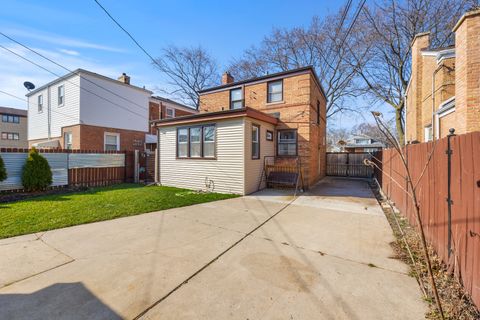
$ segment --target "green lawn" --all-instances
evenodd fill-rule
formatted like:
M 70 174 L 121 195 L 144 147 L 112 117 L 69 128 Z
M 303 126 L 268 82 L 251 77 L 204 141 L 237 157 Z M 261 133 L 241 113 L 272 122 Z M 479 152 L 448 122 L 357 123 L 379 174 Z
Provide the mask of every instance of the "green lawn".
M 197 193 L 189 190 L 162 186 L 155 186 L 145 187 L 134 184 L 120 184 L 114 186 L 94 188 L 82 192 L 54 195 L 48 195 L 12 203 L 0 204 L 0 238 L 9 237 L 98 221 L 106 220 L 149 212 L 236 197 L 235 195 L 212 193 Z

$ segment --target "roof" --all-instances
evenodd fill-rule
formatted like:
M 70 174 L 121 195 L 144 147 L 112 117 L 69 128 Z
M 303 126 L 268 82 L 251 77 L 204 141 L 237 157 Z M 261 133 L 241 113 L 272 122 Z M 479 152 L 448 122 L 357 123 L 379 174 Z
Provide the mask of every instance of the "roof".
M 151 96 L 151 99 L 162 101 L 162 102 L 174 104 L 177 107 L 181 107 L 179 108 L 185 109 L 190 112 L 198 112 L 198 110 L 194 108 L 178 102 L 170 99 L 159 96 Z
M 193 123 L 205 121 L 218 120 L 240 117 L 248 117 L 273 124 L 277 124 L 278 119 L 270 115 L 254 109 L 247 107 L 246 108 L 211 112 L 200 113 L 192 115 L 183 116 L 167 119 L 165 119 L 150 121 L 158 127 L 172 126 L 175 125 Z
M 126 84 L 115 79 L 110 78 L 106 76 L 93 72 L 83 69 L 79 68 L 65 75 L 55 79 L 50 82 L 35 89 L 27 94 L 25 95 L 28 97 L 54 84 L 65 80 L 73 76 L 78 75 L 85 74 L 109 81 L 126 87 L 135 89 L 143 91 L 147 93 L 152 94 L 153 92 L 143 88 L 129 84 Z
M 298 73 L 303 73 L 310 72 L 312 73 L 317 84 L 318 85 L 323 96 L 327 99 L 325 92 L 317 76 L 313 66 L 308 66 L 289 70 L 270 74 L 262 76 L 247 79 L 234 82 L 213 87 L 198 91 L 199 94 L 207 93 L 212 91 L 221 90 L 236 86 L 253 82 L 258 82 L 268 80 L 274 78 L 286 76 Z
M 0 107 L 0 114 L 5 114 L 16 115 L 20 116 L 27 117 L 28 111 L 26 110 L 14 108 L 6 107 Z

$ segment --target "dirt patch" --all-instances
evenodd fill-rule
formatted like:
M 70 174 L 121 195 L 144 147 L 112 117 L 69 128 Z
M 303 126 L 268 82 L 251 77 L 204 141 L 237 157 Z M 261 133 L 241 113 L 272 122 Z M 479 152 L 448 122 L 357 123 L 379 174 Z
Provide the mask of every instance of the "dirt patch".
M 416 229 L 410 225 L 407 219 L 399 214 L 394 212 L 380 193 L 376 186 L 372 185 L 372 189 L 380 204 L 391 226 L 397 241 L 391 243 L 397 258 L 409 265 L 410 269 L 410 275 L 417 278 L 418 283 L 423 283 L 427 296 L 425 299 L 429 305 L 429 312 L 425 315 L 426 319 L 441 319 L 440 315 L 438 314 L 430 284 L 427 267 L 423 259 L 423 251 L 420 237 Z M 476 308 L 471 299 L 467 294 L 458 280 L 447 270 L 447 266 L 443 263 L 435 252 L 432 247 L 429 247 L 429 251 L 432 262 L 432 267 L 440 298 L 446 319 L 465 320 L 476 320 L 480 319 L 480 313 Z M 417 264 L 413 264 L 398 224 L 403 231 L 407 243 Z

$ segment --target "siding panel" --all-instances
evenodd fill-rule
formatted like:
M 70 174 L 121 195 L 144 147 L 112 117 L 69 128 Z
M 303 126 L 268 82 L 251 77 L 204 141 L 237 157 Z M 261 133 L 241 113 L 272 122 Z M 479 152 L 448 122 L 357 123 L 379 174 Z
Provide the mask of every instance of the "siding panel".
M 160 129 L 160 184 L 196 190 L 206 190 L 206 181 L 213 181 L 215 192 L 244 194 L 244 119 L 235 119 L 224 121 L 216 122 L 217 147 L 217 160 L 176 159 L 176 127 L 166 127 Z

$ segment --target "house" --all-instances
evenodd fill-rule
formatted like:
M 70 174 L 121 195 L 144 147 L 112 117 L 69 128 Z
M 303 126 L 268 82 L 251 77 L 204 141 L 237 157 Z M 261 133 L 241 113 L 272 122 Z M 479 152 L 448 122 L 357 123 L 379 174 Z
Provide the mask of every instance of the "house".
M 480 40 L 478 31 L 480 27 L 480 9 L 474 9 L 463 15 L 454 28 L 455 36 L 455 46 L 440 48 L 430 48 L 429 33 L 417 34 L 412 43 L 412 74 L 406 92 L 406 141 L 410 143 L 415 142 L 424 142 L 448 136 L 450 128 L 454 128 L 457 134 L 461 134 L 480 130 L 480 54 Z
M 1 119 L 0 126 L 0 132 L 1 136 L 0 143 L 0 148 L 28 148 L 27 131 L 27 111 L 19 109 L 4 107 L 0 107 L 0 115 Z
M 326 97 L 312 66 L 292 70 L 235 82 L 231 74 L 225 73 L 222 78 L 222 84 L 199 92 L 199 114 L 157 121 L 159 147 L 157 181 L 162 184 L 193 189 L 205 189 L 228 193 L 247 194 L 254 192 L 265 185 L 263 174 L 266 161 L 272 161 L 283 166 L 301 169 L 304 186 L 308 188 L 325 175 L 326 127 Z
M 129 76 L 124 73 L 117 80 L 83 69 L 78 69 L 68 74 L 54 80 L 28 93 L 28 140 L 29 146 L 48 148 L 79 149 L 84 150 L 144 150 L 151 131 L 149 121 L 160 114 L 160 98 L 152 98 L 152 92 L 143 88 L 131 84 Z
M 342 148 L 344 152 L 361 153 L 368 152 L 368 153 L 380 151 L 387 146 L 384 143 L 366 135 L 359 135 L 361 134 L 350 137 L 345 143 Z

